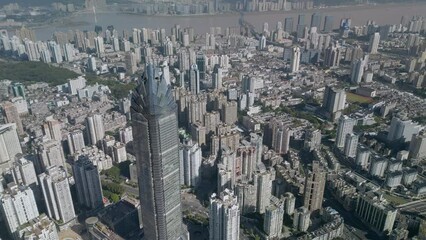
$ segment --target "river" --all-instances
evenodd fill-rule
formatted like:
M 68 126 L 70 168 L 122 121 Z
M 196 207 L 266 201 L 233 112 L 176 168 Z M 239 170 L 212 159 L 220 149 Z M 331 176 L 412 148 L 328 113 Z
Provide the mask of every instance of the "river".
M 324 16 L 329 15 L 334 17 L 334 27 L 338 26 L 341 18 L 352 18 L 352 26 L 365 24 L 369 20 L 374 20 L 378 25 L 387 24 L 399 24 L 404 15 L 407 20 L 414 16 L 426 16 L 426 2 L 412 4 L 390 4 L 380 5 L 358 6 L 339 7 L 307 10 L 282 12 L 245 13 L 245 19 L 259 29 L 264 22 L 268 22 L 271 29 L 275 28 L 276 23 L 279 21 L 284 22 L 285 17 L 293 17 L 296 24 L 298 14 L 306 14 L 305 21 L 310 22 L 310 15 L 314 12 L 320 12 Z M 183 27 L 192 26 L 198 34 L 209 32 L 209 27 L 220 27 L 224 28 L 232 26 L 238 26 L 239 13 L 216 15 L 188 16 L 150 16 L 136 15 L 114 12 L 101 12 L 97 14 L 97 24 L 105 27 L 112 24 L 120 33 L 123 29 L 141 28 L 164 28 L 168 30 L 175 24 L 179 24 Z M 36 35 L 38 40 L 49 40 L 55 31 L 82 30 L 94 30 L 95 23 L 93 13 L 80 12 L 59 21 L 55 24 L 36 28 Z

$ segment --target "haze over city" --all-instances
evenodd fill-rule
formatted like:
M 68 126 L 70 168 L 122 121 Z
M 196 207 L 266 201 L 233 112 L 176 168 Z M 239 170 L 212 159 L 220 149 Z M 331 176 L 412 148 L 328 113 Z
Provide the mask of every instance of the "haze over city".
M 0 0 L 0 239 L 7 240 L 122 240 L 261 240 L 291 239 L 298 240 L 381 239 L 398 240 L 426 238 L 426 1 L 375 0 L 114 0 Z

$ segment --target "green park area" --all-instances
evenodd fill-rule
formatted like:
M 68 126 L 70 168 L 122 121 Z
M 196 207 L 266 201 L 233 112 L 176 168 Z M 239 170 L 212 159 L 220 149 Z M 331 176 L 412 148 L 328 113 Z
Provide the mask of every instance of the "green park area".
M 359 104 L 367 103 L 367 104 L 372 102 L 373 100 L 372 98 L 366 97 L 349 92 L 347 92 L 347 101 L 351 103 L 361 103 Z
M 0 61 L 0 80 L 7 79 L 13 81 L 20 82 L 27 85 L 39 82 L 45 82 L 52 86 L 66 84 L 68 79 L 77 78 L 79 74 L 67 69 L 40 62 L 26 62 L 4 61 Z M 119 99 L 127 96 L 130 90 L 134 89 L 136 85 L 134 83 L 124 84 L 110 77 L 104 79 L 98 76 L 89 73 L 86 77 L 88 86 L 97 83 L 108 86 L 110 88 L 113 97 Z
M 410 201 L 410 200 L 394 195 L 392 195 L 388 193 L 383 193 L 383 197 L 389 202 L 395 205 L 395 206 L 399 205 L 404 204 Z
M 27 85 L 39 82 L 45 82 L 52 86 L 66 83 L 68 79 L 72 78 L 76 78 L 78 74 L 67 69 L 62 68 L 39 62 L 16 62 L 10 61 L 4 62 L 0 61 L 0 80 L 7 79 L 13 81 L 17 81 L 23 83 Z

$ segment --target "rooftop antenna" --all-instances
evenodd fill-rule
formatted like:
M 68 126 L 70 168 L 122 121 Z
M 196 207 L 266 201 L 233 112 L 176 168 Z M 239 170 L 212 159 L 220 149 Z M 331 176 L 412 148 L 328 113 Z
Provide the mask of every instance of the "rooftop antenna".
M 93 12 L 94 16 L 95 24 L 97 24 L 97 19 L 95 5 L 93 5 Z

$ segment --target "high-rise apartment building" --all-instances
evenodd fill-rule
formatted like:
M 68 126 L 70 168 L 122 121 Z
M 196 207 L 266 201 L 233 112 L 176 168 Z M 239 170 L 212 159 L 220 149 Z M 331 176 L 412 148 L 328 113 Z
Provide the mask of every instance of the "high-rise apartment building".
M 219 195 L 214 194 L 210 197 L 209 218 L 209 240 L 239 240 L 240 218 L 240 211 L 237 199 L 231 190 L 226 189 Z
M 344 89 L 337 89 L 333 87 L 329 86 L 328 85 L 325 89 L 323 101 L 323 105 L 322 105 L 324 109 L 330 116 L 330 117 L 333 121 L 339 118 L 341 114 L 341 111 L 345 108 L 346 102 L 346 93 Z
M 44 135 L 48 137 L 50 139 L 58 141 L 62 141 L 61 127 L 61 123 L 58 121 L 54 119 L 46 119 L 45 123 L 43 125 L 43 129 Z
M 17 133 L 16 128 L 16 124 L 12 123 L 8 124 L 0 125 L 0 173 L 2 173 L 9 167 L 10 167 L 11 162 L 15 160 L 16 155 L 22 153 L 22 151 L 19 139 Z
M 82 150 L 85 146 L 83 131 L 81 130 L 74 130 L 68 134 L 67 138 L 69 153 L 72 154 Z
M 322 209 L 322 205 L 325 185 L 326 179 L 326 172 L 320 164 L 320 162 L 314 161 L 312 164 L 312 169 L 310 169 L 306 176 L 305 180 L 304 197 L 304 207 L 308 209 L 311 213 Z
M 283 226 L 284 212 L 285 214 L 284 207 L 284 201 L 281 200 L 273 196 L 271 196 L 269 205 L 266 209 L 264 217 L 264 221 L 263 228 L 269 238 L 281 238 Z
M 348 133 L 345 138 L 344 153 L 346 157 L 355 158 L 357 153 L 357 149 L 358 141 L 359 138 L 358 135 L 352 133 Z
M 177 107 L 169 85 L 159 69 L 149 64 L 139 85 L 134 92 L 133 96 L 131 109 L 133 124 L 133 140 L 138 169 L 138 178 L 143 225 L 145 230 L 145 237 L 152 240 L 167 239 L 184 239 L 186 234 L 182 228 L 181 198 L 180 194 L 179 147 L 177 115 Z
M 309 150 L 310 151 L 314 150 L 315 149 L 319 149 L 321 145 L 321 141 L 322 137 L 321 132 L 319 129 L 310 129 L 305 132 L 304 148 Z
M 260 213 L 261 214 L 265 213 L 266 206 L 267 207 L 270 203 L 270 199 L 272 191 L 272 181 L 274 177 L 275 173 L 273 170 L 266 170 L 264 166 L 262 166 L 261 169 L 255 172 L 253 177 L 255 186 L 257 187 L 257 192 L 256 211 Z
M 13 185 L 0 194 L 0 211 L 6 223 L 8 231 L 13 235 L 21 225 L 28 223 L 31 220 L 39 216 L 38 208 L 37 207 L 33 192 L 29 187 L 23 186 L 19 186 Z
M 362 59 L 356 59 L 352 62 L 351 75 L 351 83 L 356 84 L 360 84 L 363 77 L 366 63 L 366 60 Z
M 200 174 L 202 158 L 201 148 L 199 147 L 198 143 L 193 143 L 191 139 L 185 139 L 183 144 L 180 145 L 180 159 L 181 165 L 180 163 L 181 184 L 183 185 L 196 187 L 200 181 Z
M 405 142 L 409 142 L 414 134 L 418 134 L 421 128 L 422 127 L 418 124 L 410 120 L 404 120 L 400 118 L 396 117 L 393 117 L 391 123 L 388 133 L 387 138 L 387 140 L 391 142 L 394 141 L 402 140 Z
M 99 208 L 103 206 L 103 197 L 100 179 L 98 168 L 88 159 L 88 157 L 83 155 L 76 161 L 72 167 L 73 171 L 73 175 L 77 192 L 77 198 L 80 205 L 90 209 L 95 209 Z
M 99 37 L 95 37 L 94 40 L 95 49 L 98 57 L 101 57 L 104 53 L 105 52 L 104 41 L 102 37 L 98 36 Z
M 329 46 L 325 51 L 324 62 L 324 66 L 332 68 L 335 67 L 339 67 L 341 58 L 341 52 L 342 52 L 340 48 L 335 46 Z
M 305 207 L 299 207 L 294 214 L 293 219 L 293 228 L 301 232 L 306 232 L 308 229 L 310 225 L 310 211 Z
M 104 138 L 105 134 L 103 119 L 102 115 L 98 114 L 92 114 L 94 115 L 89 115 L 86 119 L 86 129 L 88 138 L 91 145 L 95 145 L 99 143 L 98 142 Z
M 355 126 L 356 120 L 353 119 L 345 115 L 344 115 L 339 118 L 337 130 L 336 139 L 335 143 L 338 148 L 342 148 L 345 146 L 346 136 L 348 134 L 354 133 L 353 132 L 353 127 Z
M 413 135 L 410 143 L 409 152 L 409 158 L 412 159 L 416 159 L 420 160 L 421 159 L 426 158 L 426 135 L 424 132 L 423 134 L 415 135 Z
M 16 107 L 13 103 L 9 102 L 6 102 L 1 105 L 3 116 L 7 124 L 8 123 L 15 123 L 16 125 L 16 129 L 19 135 L 25 134 L 24 133 L 24 131 L 21 119 L 19 115 L 18 111 Z
M 370 40 L 368 52 L 372 54 L 376 54 L 378 53 L 378 49 L 380 40 L 380 33 L 376 32 L 370 38 Z
M 278 154 L 285 154 L 288 152 L 290 144 L 290 137 L 292 134 L 292 130 L 286 125 L 279 124 L 279 126 L 275 127 L 272 134 L 273 134 L 273 138 L 272 147 Z
M 191 67 L 189 76 L 190 82 L 190 90 L 192 94 L 196 95 L 200 93 L 200 73 L 196 64 L 193 64 Z
M 300 62 L 301 52 L 299 47 L 293 47 L 292 49 L 291 66 L 291 72 L 294 73 L 299 71 L 300 66 Z
M 46 170 L 45 169 L 51 166 L 65 166 L 65 156 L 63 150 L 62 145 L 59 141 L 43 139 L 43 141 L 37 144 L 36 153 L 37 151 L 37 161 L 35 161 L 35 166 L 38 174 Z
M 63 167 L 51 166 L 46 169 L 45 173 L 43 173 L 38 176 L 42 191 L 47 211 L 47 215 L 54 220 L 59 221 L 63 223 L 67 223 L 75 218 L 75 214 L 74 207 L 71 195 L 69 183 L 65 169 Z
M 35 168 L 33 162 L 25 158 L 20 158 L 13 163 L 12 170 L 14 181 L 17 185 L 23 185 L 33 187 L 38 185 L 37 176 L 35 170 Z

